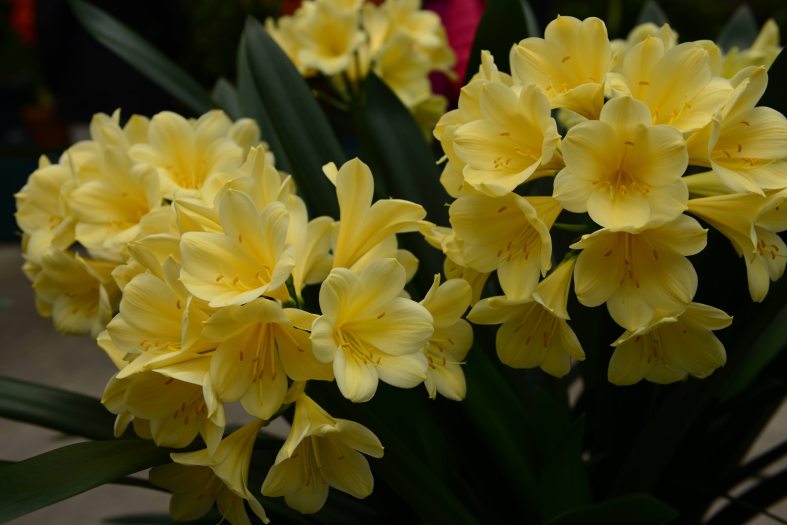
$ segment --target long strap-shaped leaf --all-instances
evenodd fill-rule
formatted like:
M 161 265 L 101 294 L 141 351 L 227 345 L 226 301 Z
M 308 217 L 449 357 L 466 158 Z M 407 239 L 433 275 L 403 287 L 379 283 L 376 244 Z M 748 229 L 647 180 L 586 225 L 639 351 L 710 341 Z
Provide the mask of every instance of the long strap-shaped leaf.
M 539 36 L 540 33 L 536 19 L 527 0 L 489 0 L 476 33 L 469 59 L 465 81 L 466 82 L 478 71 L 482 50 L 491 51 L 498 69 L 509 73 L 509 53 L 512 45 L 518 43 L 522 38 Z
M 103 407 L 98 399 L 52 387 L 9 378 L 0 377 L 0 416 L 38 425 L 70 434 L 95 439 L 112 439 L 114 416 Z
M 107 13 L 83 0 L 68 0 L 73 12 L 77 19 L 90 34 L 110 50 L 193 111 L 198 114 L 206 112 L 216 107 L 216 104 L 201 85 L 182 68 L 159 51 L 139 35 Z
M 346 157 L 329 123 L 304 80 L 286 55 L 268 34 L 260 23 L 248 17 L 241 42 L 260 103 L 269 122 L 259 122 L 265 136 L 274 134 L 282 150 L 273 149 L 276 155 L 285 159 L 292 170 L 292 174 L 309 208 L 314 214 L 338 217 L 338 207 L 333 186 L 321 171 L 323 165 L 328 162 L 342 163 Z M 243 85 L 241 85 L 241 104 L 245 99 Z
M 135 440 L 111 440 L 79 443 L 60 448 L 17 463 L 0 466 L 0 523 L 4 522 L 122 477 L 169 461 L 169 450 L 156 447 L 151 441 Z

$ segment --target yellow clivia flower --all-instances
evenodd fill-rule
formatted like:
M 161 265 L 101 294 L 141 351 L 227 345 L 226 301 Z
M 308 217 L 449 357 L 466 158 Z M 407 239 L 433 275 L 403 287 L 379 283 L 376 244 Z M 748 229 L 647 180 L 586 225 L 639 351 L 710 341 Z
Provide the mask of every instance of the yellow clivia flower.
M 663 125 L 652 126 L 650 112 L 645 104 L 629 97 L 618 97 L 604 104 L 599 120 L 587 121 L 573 126 L 568 132 L 562 146 L 562 152 L 566 167 L 555 177 L 553 197 L 567 210 L 577 213 L 587 212 L 595 222 L 608 229 L 635 231 L 646 226 L 656 226 L 672 220 L 685 211 L 689 193 L 681 177 L 688 164 L 688 155 L 683 137 L 675 128 Z
M 333 378 L 330 366 L 317 361 L 312 352 L 308 331 L 317 316 L 294 308 L 282 308 L 277 302 L 262 298 L 240 306 L 229 306 L 221 309 L 211 316 L 205 324 L 204 337 L 218 344 L 211 358 L 210 375 L 214 390 L 221 400 L 227 402 L 239 401 L 247 412 L 261 419 L 268 419 L 282 406 L 288 387 L 288 378 L 297 381 L 306 381 L 312 379 L 329 380 Z
M 112 317 L 119 298 L 119 291 L 111 275 L 112 270 L 118 265 L 114 262 L 89 259 L 68 251 L 62 251 L 52 247 L 40 256 L 40 268 L 32 284 L 36 294 L 36 306 L 40 315 L 52 318 L 55 328 L 63 334 L 96 336 L 105 328 Z
M 14 195 L 17 209 L 15 216 L 16 222 L 25 235 L 23 250 L 24 258 L 35 265 L 39 265 L 41 257 L 51 246 L 64 250 L 74 242 L 74 217 L 65 209 L 65 200 L 61 194 L 61 190 L 74 177 L 69 167 L 67 150 L 58 164 L 51 164 L 45 156 L 40 157 L 37 169 L 31 174 L 23 188 Z
M 589 118 L 597 118 L 604 100 L 603 83 L 612 61 L 612 54 L 605 24 L 602 20 L 592 17 L 581 20 L 568 16 L 559 16 L 546 26 L 544 39 L 533 37 L 523 40 L 512 48 L 510 56 L 512 75 L 515 82 L 523 85 L 534 84 L 548 97 L 552 108 L 567 108 Z
M 158 446 L 180 448 L 188 446 L 199 433 L 213 451 L 220 441 L 226 421 L 223 406 L 210 391 L 203 388 L 208 379 L 209 357 L 178 363 L 177 368 L 140 372 L 123 378 L 113 377 L 107 385 L 102 397 L 102 402 L 109 411 L 117 415 L 115 434 L 120 437 L 131 420 L 147 420 L 152 438 Z
M 124 151 L 117 148 L 107 147 L 100 153 L 100 176 L 86 181 L 70 191 L 66 199 L 75 219 L 75 236 L 77 241 L 90 251 L 94 256 L 122 262 L 128 257 L 127 244 L 139 236 L 141 219 L 145 216 L 162 205 L 162 198 L 159 188 L 159 176 L 152 167 L 136 167 Z
M 514 89 L 492 81 L 481 84 L 479 102 L 482 118 L 460 126 L 453 131 L 453 151 L 465 165 L 463 171 L 464 181 L 478 191 L 491 196 L 501 196 L 514 190 L 517 186 L 530 179 L 538 167 L 552 158 L 560 139 L 555 122 L 550 115 L 549 101 L 536 86 L 530 85 Z
M 714 75 L 711 55 L 708 48 L 701 42 L 690 42 L 668 47 L 662 38 L 648 37 L 628 51 L 618 72 L 610 72 L 607 77 L 607 86 L 610 96 L 629 96 L 644 102 L 650 110 L 653 124 L 666 124 L 674 127 L 683 133 L 696 131 L 710 122 L 716 110 L 725 102 L 732 92 L 732 88 L 728 80 Z
M 247 485 L 249 466 L 256 438 L 262 425 L 262 421 L 256 420 L 245 425 L 221 440 L 214 452 L 207 449 L 192 452 L 172 453 L 171 457 L 176 464 L 194 467 L 208 467 L 220 483 L 210 482 L 203 488 L 205 499 L 215 499 L 219 512 L 234 525 L 245 525 L 250 523 L 243 504 L 244 500 L 260 520 L 266 524 L 270 521 L 258 500 L 249 490 Z M 171 505 L 178 505 L 179 513 L 194 516 L 200 511 L 210 509 L 210 505 L 205 503 L 199 504 L 188 496 L 192 491 L 188 489 L 194 486 L 194 482 L 186 482 L 184 487 L 178 483 L 178 477 L 167 477 L 178 472 L 155 470 L 151 472 L 151 482 L 173 487 L 175 493 L 186 492 L 187 496 L 175 501 L 174 496 Z M 189 470 L 199 477 L 198 471 Z M 209 487 L 215 490 L 208 491 Z
M 755 193 L 719 195 L 689 200 L 689 212 L 701 218 L 729 239 L 738 255 L 743 258 L 746 266 L 749 291 L 753 301 L 760 302 L 765 298 L 769 290 L 770 282 L 778 280 L 784 274 L 787 263 L 787 245 L 776 232 L 787 230 L 787 213 L 784 203 L 787 198 L 787 189 L 766 197 Z
M 290 34 L 298 41 L 297 60 L 302 68 L 318 70 L 326 75 L 335 75 L 350 67 L 354 52 L 365 42 L 366 36 L 359 28 L 360 17 L 358 10 L 343 8 L 330 2 L 318 2 L 303 3 L 296 18 L 296 26 Z
M 524 197 L 511 193 L 502 197 L 494 198 L 483 195 L 463 195 L 449 207 L 449 216 L 456 236 L 460 239 L 464 265 L 479 272 L 490 272 L 496 270 L 502 287 L 506 295 L 512 298 L 526 298 L 535 287 L 540 275 L 545 275 L 551 266 L 552 244 L 549 230 L 562 209 L 553 197 Z
M 766 107 L 755 107 L 767 87 L 767 72 L 763 67 L 743 69 L 731 82 L 735 90 L 729 101 L 721 109 L 707 131 L 691 138 L 690 143 L 693 163 L 711 167 L 724 184 L 734 193 L 753 192 L 764 196 L 764 190 L 784 189 L 787 185 L 787 119 L 776 110 Z
M 208 302 L 211 307 L 218 307 L 249 302 L 263 295 L 284 298 L 289 297 L 282 289 L 295 263 L 292 245 L 287 244 L 288 212 L 281 202 L 272 202 L 259 212 L 249 196 L 235 190 L 229 190 L 219 200 L 217 205 L 223 233 L 191 232 L 184 234 L 181 241 L 181 253 L 183 264 L 180 278 L 190 293 Z
M 515 368 L 530 368 L 539 367 L 550 375 L 560 378 L 569 372 L 573 360 L 584 360 L 585 356 L 578 338 L 568 325 L 567 300 L 574 264 L 574 258 L 561 264 L 539 284 L 531 296 L 523 298 L 511 298 L 500 296 L 486 298 L 475 304 L 467 319 L 476 324 L 502 324 L 496 335 L 497 354 L 502 363 Z
M 608 381 L 618 385 L 629 385 L 644 379 L 657 383 L 666 384 L 684 379 L 689 375 L 700 378 L 706 377 L 726 362 L 725 348 L 712 332 L 729 326 L 733 319 L 719 309 L 697 303 L 690 303 L 682 313 L 662 318 L 635 330 L 628 330 L 613 344 L 615 350 L 609 364 Z
M 433 285 L 420 303 L 431 313 L 434 323 L 434 333 L 423 350 L 427 358 L 429 366 L 426 373 L 425 385 L 430 398 L 435 399 L 438 392 L 445 397 L 460 402 L 466 396 L 466 384 L 461 365 L 472 344 L 473 336 L 472 329 L 468 322 L 461 318 L 469 307 L 472 296 L 470 285 L 462 279 L 449 279 L 441 285 L 439 274 L 434 277 Z
M 692 299 L 697 289 L 697 274 L 687 256 L 697 254 L 705 247 L 707 230 L 703 229 L 697 221 L 685 215 L 681 215 L 676 219 L 659 227 L 645 230 L 638 233 L 618 232 L 602 229 L 591 234 L 582 236 L 581 240 L 571 245 L 571 249 L 583 249 L 578 257 L 574 274 L 575 290 L 578 299 L 583 305 L 592 307 L 606 303 L 610 314 L 616 323 L 629 330 L 636 330 L 660 318 L 681 312 Z
M 296 401 L 294 418 L 288 437 L 278 454 L 262 485 L 262 494 L 268 496 L 284 496 L 287 505 L 305 514 L 316 512 L 321 509 L 327 499 L 329 486 L 358 498 L 366 498 L 373 490 L 373 477 L 367 461 L 363 454 L 378 458 L 383 456 L 383 447 L 375 435 L 366 427 L 350 420 L 333 418 L 305 394 L 301 394 Z
M 203 186 L 210 177 L 218 173 L 233 170 L 242 164 L 245 153 L 228 135 L 233 124 L 224 113 L 218 110 L 214 110 L 202 115 L 198 120 L 191 122 L 179 115 L 171 112 L 161 112 L 152 118 L 148 127 L 149 142 L 133 145 L 129 151 L 129 156 L 139 163 L 149 165 L 157 169 L 160 179 L 162 193 L 165 198 L 188 197 L 199 196 Z
M 343 268 L 334 268 L 320 288 L 319 301 L 322 314 L 312 325 L 311 339 L 314 353 L 321 362 L 333 362 L 333 370 L 337 385 L 344 396 L 354 402 L 365 402 L 372 398 L 376 391 L 379 380 L 400 388 L 412 388 L 426 379 L 427 359 L 421 351 L 434 332 L 432 316 L 422 305 L 400 296 L 405 284 L 405 269 L 394 259 L 382 259 L 371 264 L 359 275 Z
M 768 19 L 763 25 L 756 39 L 749 48 L 741 50 L 736 47 L 732 47 L 725 56 L 721 70 L 721 75 L 727 78 L 732 78 L 747 66 L 762 66 L 768 70 L 781 52 L 779 28 L 773 19 Z
M 161 266 L 160 273 L 149 271 L 137 275 L 125 286 L 118 313 L 107 326 L 107 333 L 114 346 L 134 359 L 117 374 L 120 379 L 143 370 L 153 370 L 199 357 L 199 352 L 212 348 L 212 344 L 202 338 L 203 323 L 210 317 L 211 311 L 204 302 L 190 295 L 179 280 L 180 266 L 170 257 Z
M 333 262 L 333 268 L 351 268 L 371 250 L 394 234 L 418 230 L 426 213 L 421 205 L 404 200 L 394 199 L 381 200 L 372 204 L 374 180 L 368 165 L 355 158 L 346 162 L 338 170 L 334 163 L 326 164 L 323 168 L 325 175 L 335 184 L 340 210 L 340 218 Z

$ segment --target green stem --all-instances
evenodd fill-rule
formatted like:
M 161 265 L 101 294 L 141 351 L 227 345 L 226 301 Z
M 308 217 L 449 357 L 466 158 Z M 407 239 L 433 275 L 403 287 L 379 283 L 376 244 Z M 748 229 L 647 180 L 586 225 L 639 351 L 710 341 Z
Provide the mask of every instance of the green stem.
M 591 230 L 590 226 L 586 224 L 579 224 L 557 223 L 552 224 L 554 228 L 565 231 L 581 233 L 590 232 Z

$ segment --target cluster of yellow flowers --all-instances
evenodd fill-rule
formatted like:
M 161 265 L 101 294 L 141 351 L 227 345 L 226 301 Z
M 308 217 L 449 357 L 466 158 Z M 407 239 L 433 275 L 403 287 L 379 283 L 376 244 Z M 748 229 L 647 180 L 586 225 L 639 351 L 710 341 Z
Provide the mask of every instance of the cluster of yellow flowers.
M 449 209 L 451 228 L 434 227 L 424 230 L 429 241 L 447 255 L 446 275 L 462 276 L 473 284 L 475 302 L 490 272 L 496 271 L 503 295 L 476 301 L 468 317 L 473 323 L 500 324 L 495 345 L 501 361 L 516 368 L 539 367 L 556 377 L 567 374 L 572 360 L 585 358 L 580 342 L 568 324 L 567 301 L 572 278 L 579 303 L 591 307 L 606 303 L 611 318 L 626 331 L 615 342 L 608 377 L 615 384 L 631 384 L 644 379 L 664 384 L 692 376 L 705 377 L 727 360 L 723 346 L 712 332 L 730 324 L 732 318 L 716 308 L 693 302 L 699 279 L 688 257 L 705 249 L 707 232 L 694 216 L 727 236 L 745 262 L 752 299 L 762 301 L 771 282 L 784 274 L 787 248 L 777 233 L 787 228 L 787 122 L 781 113 L 756 105 L 766 88 L 768 68 L 780 51 L 776 26 L 769 21 L 752 48 L 724 55 L 712 41 L 680 43 L 670 27 L 647 24 L 635 28 L 626 41 L 609 41 L 604 23 L 595 17 L 581 20 L 563 15 L 547 25 L 544 38 L 528 38 L 513 46 L 510 53 L 511 75 L 500 72 L 487 52 L 478 73 L 462 90 L 458 108 L 443 116 L 433 132 L 442 144 L 447 161 L 440 180 L 454 200 Z M 587 217 L 578 219 L 590 232 L 573 243 L 561 263 L 549 274 L 553 258 L 551 231 L 563 210 Z M 531 196 L 533 179 L 552 177 L 550 195 Z
M 378 5 L 364 0 L 305 0 L 293 15 L 266 21 L 266 28 L 302 74 L 308 76 L 319 73 L 328 77 L 338 92 L 348 95 L 353 92 L 355 83 L 372 71 L 386 83 L 412 112 L 433 124 L 445 111 L 447 102 L 444 96 L 433 94 L 428 76 L 431 71 L 439 71 L 450 75 L 456 57 L 447 42 L 445 31 L 438 14 L 421 9 L 420 0 L 386 0 Z
M 420 303 L 411 299 L 403 289 L 418 267 L 416 257 L 398 247 L 396 234 L 423 228 L 425 211 L 418 203 L 391 199 L 372 203 L 373 177 L 368 167 L 356 158 L 339 167 L 327 163 L 323 173 L 335 184 L 341 220 L 321 216 L 311 220 L 290 176 L 278 172 L 253 120 L 232 121 L 221 111 L 212 111 L 193 121 L 166 111 L 149 119 L 134 115 L 121 127 L 119 113 L 93 117 L 91 139 L 71 146 L 54 165 L 44 159 L 17 196 L 17 221 L 24 233 L 24 270 L 32 281 L 41 315 L 51 316 L 60 332 L 91 335 L 119 368 L 106 387 L 103 402 L 117 416 L 115 433 L 122 434 L 131 422 L 137 434 L 153 439 L 158 446 L 182 448 L 201 435 L 206 450 L 171 455 L 176 464 L 154 469 L 150 479 L 173 490 L 172 511 L 175 518 L 193 519 L 207 512 L 215 502 L 230 523 L 248 523 L 243 501 L 264 521 L 266 514 L 246 485 L 253 443 L 263 423 L 275 417 L 287 404 L 295 403 L 294 420 L 288 437 L 261 489 L 268 496 L 284 496 L 289 505 L 302 512 L 316 512 L 324 503 L 330 486 L 361 498 L 371 493 L 373 481 L 364 453 L 378 458 L 384 452 L 378 439 L 362 425 L 330 416 L 303 392 L 309 380 L 335 381 L 343 395 L 354 402 L 368 401 L 381 381 L 406 389 L 425 383 L 430 396 L 465 397 L 465 380 L 460 365 L 472 342 L 471 326 L 461 318 L 471 302 L 470 285 L 459 279 L 435 283 Z M 225 437 L 225 403 L 239 402 L 253 421 Z M 321 283 L 318 314 L 305 309 L 301 290 Z

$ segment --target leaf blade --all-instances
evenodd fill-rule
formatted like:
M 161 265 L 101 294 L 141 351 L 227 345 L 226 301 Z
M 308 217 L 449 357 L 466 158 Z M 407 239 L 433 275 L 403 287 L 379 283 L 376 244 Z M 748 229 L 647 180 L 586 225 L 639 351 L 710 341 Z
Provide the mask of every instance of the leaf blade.
M 83 0 L 69 0 L 69 4 L 76 18 L 89 34 L 114 53 L 193 111 L 198 114 L 204 113 L 216 107 L 215 103 L 201 85 L 182 68 L 163 54 L 139 35 L 107 13 Z
M 53 429 L 69 434 L 95 439 L 113 439 L 114 416 L 104 408 L 98 399 L 52 387 L 11 378 L 0 377 L 0 416 Z
M 153 466 L 169 462 L 169 450 L 156 447 L 152 442 L 140 440 L 113 440 L 77 443 L 41 454 L 17 463 L 0 466 L 0 522 L 5 522 L 114 480 Z

